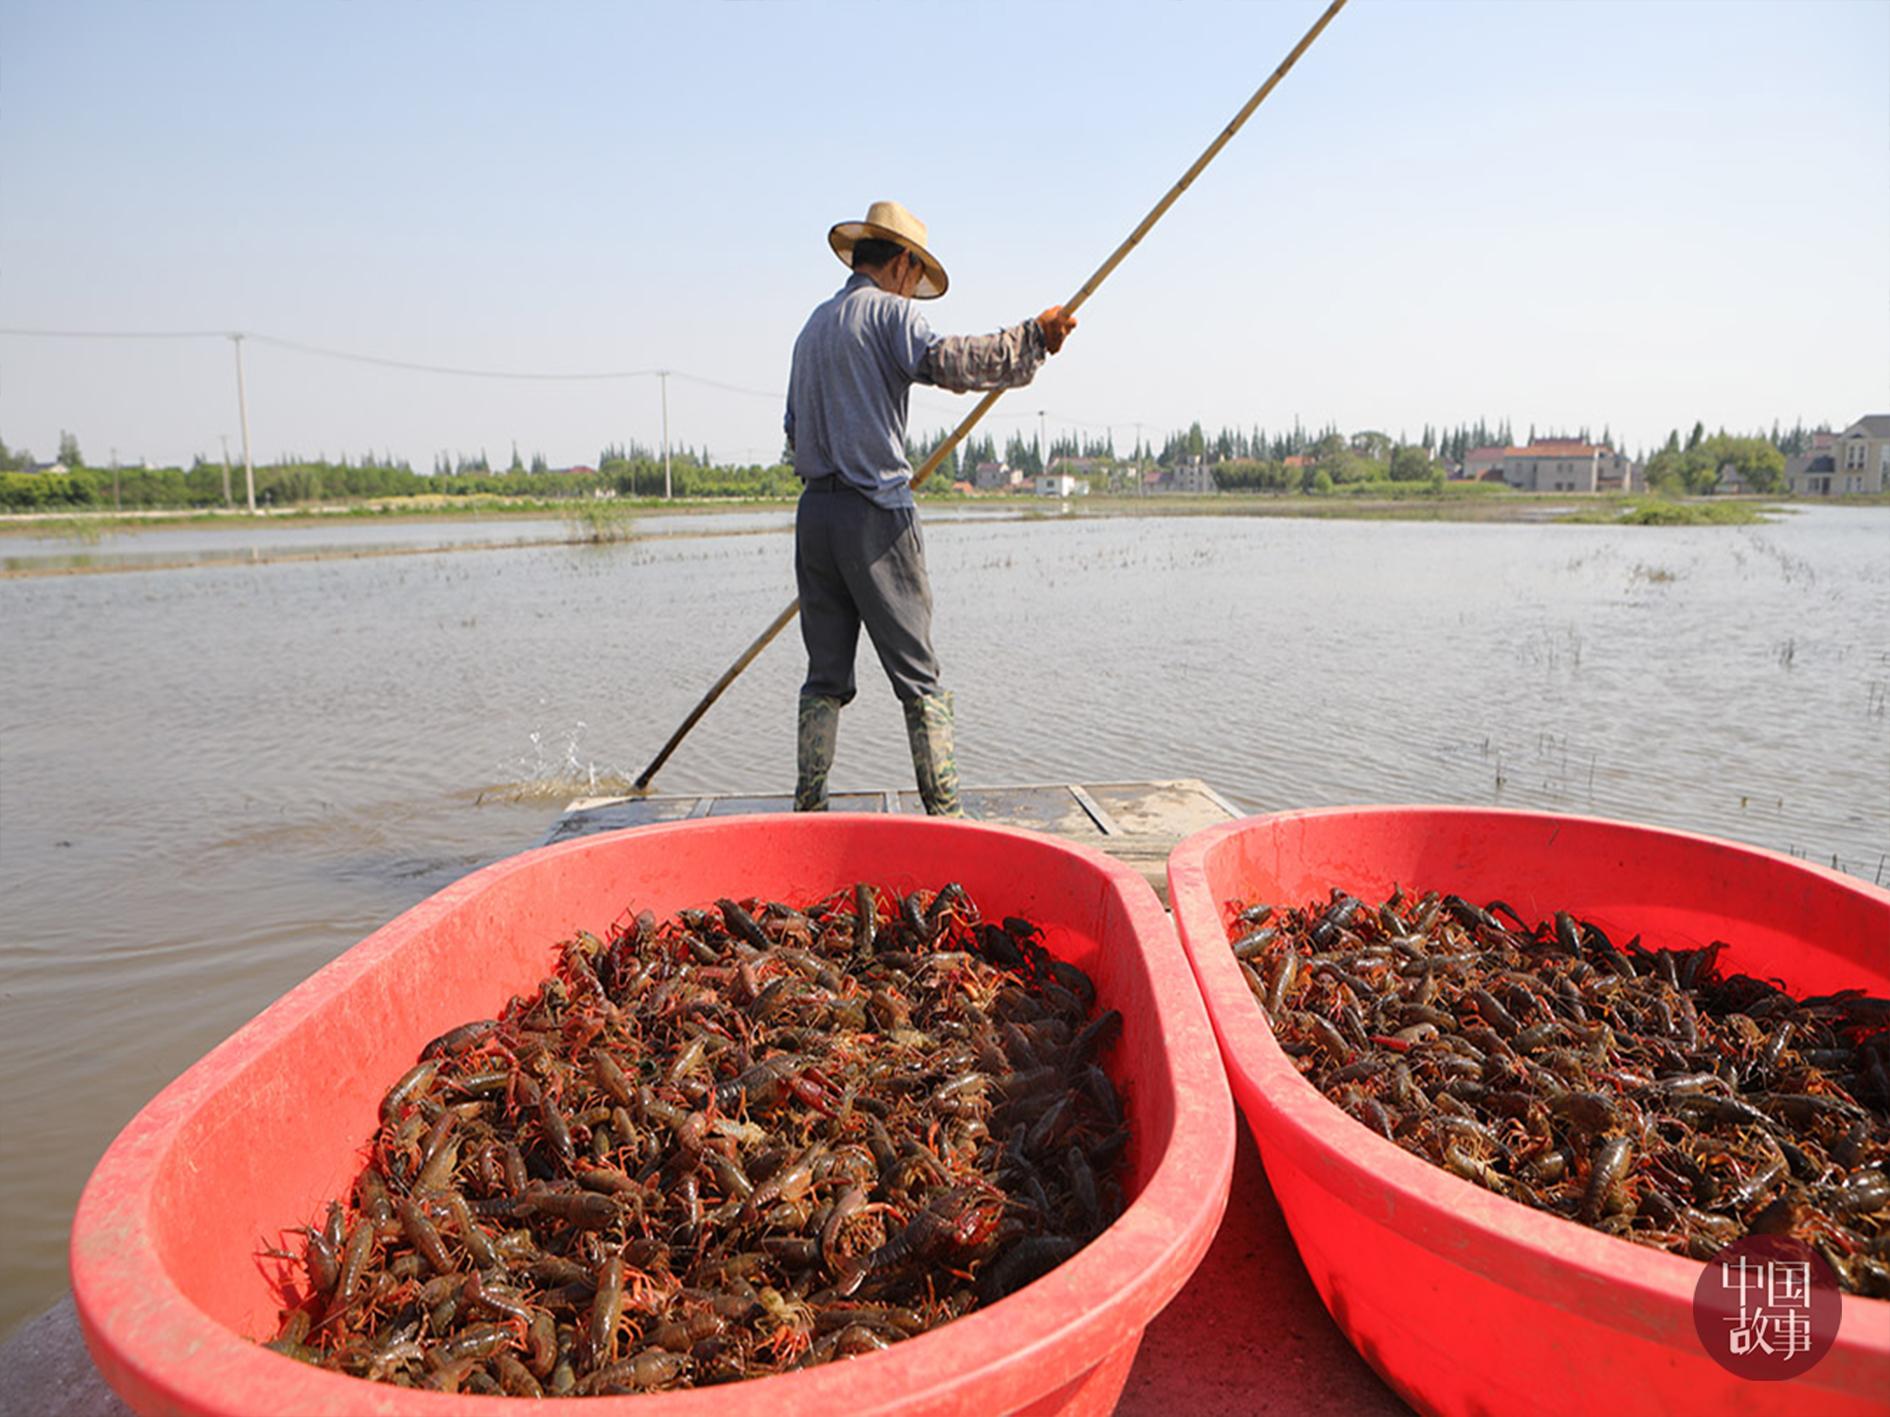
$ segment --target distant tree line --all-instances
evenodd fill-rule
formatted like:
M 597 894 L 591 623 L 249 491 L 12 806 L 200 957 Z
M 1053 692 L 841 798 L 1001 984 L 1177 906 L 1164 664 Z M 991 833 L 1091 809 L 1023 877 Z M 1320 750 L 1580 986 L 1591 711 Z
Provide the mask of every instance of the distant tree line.
M 1371 430 L 1345 435 L 1334 424 L 1311 430 L 1296 420 L 1289 430 L 1223 427 L 1210 435 L 1198 421 L 1120 454 L 1112 433 L 1060 433 L 1045 443 L 1037 433 L 1013 432 L 1000 445 L 994 433 L 973 434 L 948 455 L 926 490 L 940 496 L 981 463 L 1001 461 L 1031 476 L 1059 458 L 1098 459 L 1125 488 L 1149 462 L 1166 469 L 1198 460 L 1211 464 L 1223 490 L 1277 493 L 1330 491 L 1360 484 L 1436 482 L 1476 448 L 1510 446 L 1515 440 L 1510 422 L 1479 420 L 1450 427 L 1426 425 L 1415 440 Z M 258 503 L 271 506 L 432 494 L 509 496 L 553 500 L 609 492 L 632 497 L 662 496 L 666 475 L 661 451 L 632 441 L 605 445 L 593 470 L 554 473 L 541 451 L 525 458 L 515 442 L 503 470 L 495 470 L 486 452 L 440 451 L 424 475 L 386 452 L 339 458 L 288 456 L 255 468 Z M 37 463 L 29 451 L 0 442 L 0 509 L 207 508 L 224 504 L 225 463 L 198 456 L 189 468 L 97 468 L 87 463 L 74 434 L 62 431 L 56 460 L 68 470 L 62 474 L 26 474 Z M 1807 450 L 1816 431 L 1800 421 L 1745 435 L 1707 432 L 1698 421 L 1684 440 L 1677 427 L 1645 462 L 1646 481 L 1653 490 L 1695 495 L 1712 491 L 1727 465 L 1755 492 L 1783 491 L 1785 459 Z M 800 486 L 786 455 L 773 465 L 716 466 L 708 449 L 685 446 L 671 448 L 668 487 L 680 497 L 792 496 Z M 907 457 L 916 468 L 950 435 L 941 430 L 907 439 Z M 1531 425 L 1526 439 L 1567 437 L 1614 447 L 1611 429 L 1537 432 Z M 233 499 L 243 497 L 240 466 L 234 472 Z

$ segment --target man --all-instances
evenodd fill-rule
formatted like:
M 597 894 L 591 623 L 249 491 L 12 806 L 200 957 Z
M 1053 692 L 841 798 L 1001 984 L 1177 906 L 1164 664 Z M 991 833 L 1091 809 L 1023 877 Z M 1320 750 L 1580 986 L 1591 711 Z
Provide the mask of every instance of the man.
M 994 335 L 946 338 L 933 333 L 913 302 L 943 295 L 949 280 L 926 246 L 926 226 L 896 201 L 873 202 L 864 221 L 839 223 L 829 231 L 829 246 L 855 272 L 837 294 L 814 310 L 794 348 L 784 429 L 804 488 L 796 518 L 796 574 L 809 667 L 799 698 L 796 811 L 826 811 L 840 709 L 855 696 L 854 664 L 860 627 L 864 625 L 904 712 L 918 787 L 928 815 L 963 817 L 955 760 L 953 698 L 941 688 L 931 640 L 932 600 L 905 449 L 909 387 L 916 382 L 958 392 L 1024 386 L 1077 324 L 1060 306 Z

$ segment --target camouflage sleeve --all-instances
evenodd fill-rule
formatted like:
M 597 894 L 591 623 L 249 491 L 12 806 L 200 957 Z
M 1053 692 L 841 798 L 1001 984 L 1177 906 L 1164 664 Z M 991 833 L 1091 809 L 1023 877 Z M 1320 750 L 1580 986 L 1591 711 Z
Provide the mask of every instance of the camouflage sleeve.
M 955 336 L 939 338 L 928 348 L 918 380 L 954 392 L 984 391 L 1028 385 L 1047 356 L 1040 326 L 1033 318 L 994 334 L 978 336 Z

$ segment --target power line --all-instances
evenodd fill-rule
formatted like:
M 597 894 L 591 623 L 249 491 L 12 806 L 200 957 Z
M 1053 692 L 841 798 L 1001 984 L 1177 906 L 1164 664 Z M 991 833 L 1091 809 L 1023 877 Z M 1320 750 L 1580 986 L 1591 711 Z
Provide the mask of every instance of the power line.
M 76 330 L 0 327 L 0 335 L 30 338 L 167 340 L 184 339 L 245 339 L 296 353 L 371 366 L 455 377 L 542 382 L 593 382 L 670 377 L 730 394 L 785 402 L 785 392 L 738 385 L 678 370 L 650 369 L 560 372 L 486 369 L 404 360 L 334 348 L 262 333 L 225 330 Z M 1118 418 L 1106 422 L 1075 418 L 1052 410 L 1049 415 L 1064 424 L 1107 431 L 1137 420 Z M 1020 421 L 1037 415 L 1027 412 L 994 415 L 990 421 Z M 927 407 L 928 412 L 945 413 L 943 406 Z
M 44 338 L 161 339 L 228 338 L 237 332 L 225 330 L 165 331 L 88 331 L 9 328 L 0 328 L 0 335 Z
M 29 329 L 8 327 L 0 329 L 0 335 L 36 338 L 103 339 L 160 339 L 243 338 L 298 353 L 373 366 L 459 377 L 511 380 L 548 381 L 607 381 L 660 376 L 666 372 L 679 379 L 739 395 L 784 400 L 784 393 L 740 386 L 680 371 L 656 369 L 549 372 L 543 371 L 482 369 L 403 360 L 332 348 L 263 333 L 220 330 L 156 331 Z
M 250 336 L 258 342 L 293 351 L 337 360 L 412 371 L 463 377 L 510 380 L 553 381 L 604 381 L 659 376 L 663 371 L 657 369 L 587 372 L 547 372 L 477 369 L 398 360 L 323 347 L 263 334 Z

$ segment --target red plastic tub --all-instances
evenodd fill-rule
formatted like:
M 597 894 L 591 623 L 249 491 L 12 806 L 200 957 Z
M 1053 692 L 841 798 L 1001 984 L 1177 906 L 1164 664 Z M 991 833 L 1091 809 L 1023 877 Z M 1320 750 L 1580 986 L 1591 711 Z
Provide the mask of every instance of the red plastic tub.
M 1650 947 L 1730 942 L 1726 964 L 1802 991 L 1890 990 L 1890 893 L 1781 855 L 1693 835 L 1585 818 L 1463 808 L 1377 807 L 1284 813 L 1225 824 L 1187 838 L 1170 857 L 1171 906 L 1217 1032 L 1231 1083 L 1305 1265 L 1332 1317 L 1381 1376 L 1420 1412 L 1443 1414 L 1749 1413 L 1882 1414 L 1890 1407 L 1890 1303 L 1845 1296 L 1837 1344 L 1807 1375 L 1789 1382 L 1743 1381 L 1720 1368 L 1701 1347 L 1690 1312 L 1699 1263 L 1613 1238 L 1507 1200 L 1428 1164 L 1351 1119 L 1302 1078 L 1275 1042 L 1230 953 L 1225 925 L 1229 900 L 1304 905 L 1338 885 L 1374 903 L 1398 887 L 1456 892 L 1479 903 L 1499 897 L 1533 920 L 1566 907 L 1624 941 L 1639 932 Z
M 1090 972 L 1102 1006 L 1120 1009 L 1126 1025 L 1108 1060 L 1134 1129 L 1123 1217 L 1075 1258 L 1001 1303 L 878 1353 L 750 1383 L 670 1394 L 570 1399 L 587 1414 L 681 1417 L 691 1414 L 1105 1412 L 1115 1403 L 1145 1325 L 1181 1287 L 1207 1248 L 1225 1206 L 1234 1148 L 1233 1112 L 1202 1004 L 1157 898 L 1138 874 L 1095 852 L 1017 830 L 886 816 L 728 818 L 641 828 L 546 847 L 484 868 L 404 914 L 286 995 L 164 1090 L 117 1137 L 89 1180 L 75 1217 L 70 1259 L 77 1310 L 91 1354 L 110 1384 L 140 1413 L 428 1414 L 517 1412 L 525 1400 L 416 1392 L 313 1369 L 255 1346 L 278 1326 L 274 1263 L 258 1253 L 350 1186 L 385 1090 L 445 1028 L 493 1014 L 552 970 L 556 944 L 582 927 L 600 933 L 632 902 L 661 916 L 729 894 L 806 901 L 861 879 L 905 890 L 959 880 L 987 913 L 1024 915 L 1044 927 L 1048 949 Z

